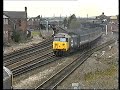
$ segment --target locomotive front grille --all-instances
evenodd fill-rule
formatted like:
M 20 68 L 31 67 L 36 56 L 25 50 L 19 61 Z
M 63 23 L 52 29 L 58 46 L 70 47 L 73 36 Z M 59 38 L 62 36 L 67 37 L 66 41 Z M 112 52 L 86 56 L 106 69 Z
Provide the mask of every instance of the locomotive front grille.
M 63 50 L 67 51 L 68 49 L 68 47 L 67 42 L 53 42 L 53 49 L 56 50 L 54 49 L 59 50 Z

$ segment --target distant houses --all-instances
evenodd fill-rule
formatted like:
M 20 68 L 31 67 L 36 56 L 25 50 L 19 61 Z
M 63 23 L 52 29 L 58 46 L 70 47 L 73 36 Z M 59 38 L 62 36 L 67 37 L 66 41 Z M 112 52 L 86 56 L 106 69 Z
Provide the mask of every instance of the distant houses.
M 22 39 L 25 38 L 27 29 L 27 7 L 25 7 L 25 11 L 4 11 L 3 14 L 3 39 L 4 43 L 10 43 L 12 40 L 13 31 L 15 30 L 21 32 L 21 37 Z
M 50 24 L 51 27 L 53 25 L 57 26 L 58 25 L 62 25 L 63 23 L 63 18 L 56 17 L 50 18 L 41 18 L 43 17 L 39 15 L 36 17 L 32 17 L 28 19 L 28 29 L 33 30 L 46 30 L 47 25 L 48 23 L 48 29 Z
M 12 42 L 13 40 L 13 35 L 14 31 L 19 32 L 20 34 L 20 36 L 21 40 L 25 40 L 25 39 L 27 35 L 27 30 L 37 30 L 46 29 L 47 27 L 47 22 L 48 24 L 48 30 L 50 27 L 50 25 L 61 25 L 63 20 L 64 19 L 60 17 L 48 18 L 42 18 L 42 16 L 38 15 L 37 17 L 33 17 L 29 18 L 27 16 L 27 7 L 25 7 L 25 10 L 21 11 L 3 11 L 3 38 L 4 44 L 7 44 Z
M 104 11 L 101 15 L 97 16 L 96 15 L 96 19 L 102 20 L 100 21 L 103 23 L 107 21 L 108 23 L 110 21 L 110 17 L 105 15 L 104 16 Z
M 101 22 L 106 24 L 107 26 L 107 30 L 110 31 L 118 31 L 118 27 L 119 21 L 118 23 L 119 18 L 118 20 L 119 16 L 118 15 L 114 16 L 108 16 L 104 15 L 104 11 L 101 15 L 97 16 L 96 15 L 96 19 L 101 20 Z
M 4 44 L 7 43 L 9 43 L 13 41 L 12 38 L 14 30 L 15 31 L 20 32 L 20 35 L 21 39 L 25 40 L 24 39 L 26 38 L 27 30 L 46 30 L 47 27 L 49 29 L 53 26 L 51 25 L 55 26 L 53 25 L 58 26 L 62 26 L 64 22 L 64 18 L 62 17 L 53 17 L 41 18 L 43 17 L 39 15 L 35 17 L 32 17 L 28 18 L 27 15 L 27 8 L 26 6 L 24 11 L 4 11 L 3 14 L 3 38 Z M 102 23 L 101 22 L 105 25 L 107 24 L 108 25 L 108 29 L 111 30 L 115 29 L 116 31 L 117 27 L 115 26 L 118 26 L 118 19 L 119 15 L 113 16 L 108 16 L 104 15 L 104 11 L 102 14 L 93 19 L 90 20 L 93 21 L 100 23 L 98 22 Z M 85 19 L 88 20 L 88 19 L 89 18 Z M 80 19 L 81 21 L 83 20 L 81 19 Z
M 28 22 L 27 25 L 28 26 L 27 29 L 30 30 L 39 30 L 40 29 L 39 25 L 40 26 L 41 17 L 39 16 L 35 17 L 33 17 L 29 18 L 27 22 Z
M 111 31 L 117 31 L 118 33 L 119 28 L 118 30 L 119 26 L 119 24 L 118 20 L 119 20 L 117 15 L 115 16 L 110 16 L 110 21 L 108 25 L 108 29 Z
M 113 23 L 118 23 L 118 19 L 119 20 L 117 15 L 115 16 L 110 16 L 110 22 Z

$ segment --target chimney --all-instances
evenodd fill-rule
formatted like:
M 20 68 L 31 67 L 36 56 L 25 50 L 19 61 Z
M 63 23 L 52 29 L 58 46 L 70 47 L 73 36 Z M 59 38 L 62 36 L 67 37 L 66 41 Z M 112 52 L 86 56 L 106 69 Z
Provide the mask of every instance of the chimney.
M 27 7 L 25 7 L 26 19 L 27 17 Z
M 25 7 L 25 12 L 27 12 L 27 7 Z
M 25 32 L 27 29 L 27 18 L 28 20 L 27 15 L 27 7 L 25 7 L 25 11 L 26 17 L 26 23 Z
M 102 15 L 104 15 L 104 12 L 102 12 Z

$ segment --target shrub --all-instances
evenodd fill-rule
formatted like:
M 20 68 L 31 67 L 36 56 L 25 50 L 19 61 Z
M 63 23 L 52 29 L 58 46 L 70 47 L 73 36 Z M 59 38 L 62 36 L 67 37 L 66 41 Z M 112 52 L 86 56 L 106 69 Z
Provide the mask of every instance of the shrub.
M 16 42 L 18 42 L 22 39 L 20 37 L 20 32 L 18 31 L 13 31 L 12 39 Z
M 39 37 L 43 37 L 41 33 L 39 33 Z

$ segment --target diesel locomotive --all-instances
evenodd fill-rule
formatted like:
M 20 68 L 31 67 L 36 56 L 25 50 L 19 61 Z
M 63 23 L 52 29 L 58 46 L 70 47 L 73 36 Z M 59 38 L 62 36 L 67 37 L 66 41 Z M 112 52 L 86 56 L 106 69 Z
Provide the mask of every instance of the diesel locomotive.
M 70 32 L 58 33 L 54 36 L 53 47 L 52 46 L 54 54 L 57 56 L 62 56 L 74 51 L 79 49 L 83 47 L 85 45 L 89 45 L 89 43 L 95 40 L 101 36 L 102 34 L 102 28 L 101 27 L 97 27 L 93 28 L 89 28 L 81 30 L 66 30 Z

